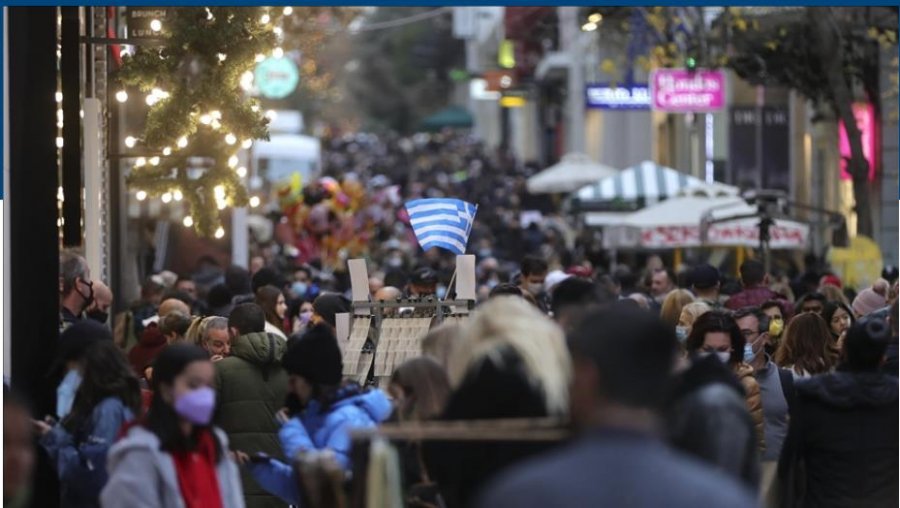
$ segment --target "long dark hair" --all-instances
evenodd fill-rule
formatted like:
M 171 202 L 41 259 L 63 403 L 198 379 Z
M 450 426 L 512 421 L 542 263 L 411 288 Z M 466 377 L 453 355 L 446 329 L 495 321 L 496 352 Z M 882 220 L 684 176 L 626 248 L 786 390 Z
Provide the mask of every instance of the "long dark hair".
M 283 296 L 283 292 L 276 287 L 271 285 L 267 285 L 258 289 L 256 293 L 256 304 L 262 308 L 265 316 L 265 320 L 283 332 L 284 328 L 283 320 L 277 316 L 276 308 L 279 294 Z
M 841 301 L 830 301 L 825 304 L 822 316 L 833 338 L 839 338 L 831 330 L 832 320 L 838 309 L 843 309 L 848 314 L 851 328 L 855 324 L 856 320 L 854 313 L 848 305 Z
M 173 406 L 164 400 L 162 394 L 162 384 L 173 385 L 176 378 L 192 363 L 200 361 L 210 362 L 207 352 L 196 345 L 181 343 L 168 346 L 161 352 L 154 363 L 152 382 L 153 397 L 146 417 L 143 423 L 144 427 L 155 434 L 160 441 L 160 448 L 168 452 L 179 451 L 185 451 L 193 449 L 201 432 L 208 430 L 210 426 L 202 426 L 194 425 L 194 433 L 190 436 L 184 436 L 179 426 L 179 418 Z M 217 462 L 222 458 L 222 445 L 213 432 Z
M 686 342 L 686 350 L 692 353 L 701 349 L 707 333 L 723 332 L 729 335 L 732 349 L 728 364 L 733 366 L 741 362 L 743 358 L 743 352 L 745 340 L 734 318 L 727 312 L 719 310 L 713 310 L 703 314 L 696 319 Z
M 140 384 L 122 351 L 112 341 L 104 340 L 91 344 L 86 350 L 83 357 L 83 370 L 82 381 L 76 393 L 71 412 L 62 422 L 64 428 L 71 433 L 77 433 L 86 422 L 90 421 L 93 411 L 100 402 L 109 397 L 116 397 L 129 409 L 133 412 L 136 417 L 140 415 L 141 405 Z
M 775 354 L 775 364 L 785 368 L 792 366 L 814 375 L 827 372 L 838 363 L 839 353 L 834 343 L 830 328 L 819 314 L 805 313 L 796 316 L 791 320 L 783 334 L 781 342 Z

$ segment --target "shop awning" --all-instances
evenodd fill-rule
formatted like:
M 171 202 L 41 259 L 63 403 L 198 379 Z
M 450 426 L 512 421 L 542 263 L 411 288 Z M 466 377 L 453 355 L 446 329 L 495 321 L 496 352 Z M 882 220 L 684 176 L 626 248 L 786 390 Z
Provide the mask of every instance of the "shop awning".
M 703 185 L 703 181 L 671 168 L 659 165 L 651 161 L 645 161 L 639 164 L 621 171 L 615 175 L 601 180 L 579 189 L 574 196 L 581 202 L 616 201 L 635 201 L 642 199 L 649 203 L 659 201 L 675 195 L 682 189 Z
M 424 129 L 435 131 L 445 128 L 468 128 L 472 127 L 474 122 L 471 113 L 463 107 L 457 106 L 449 106 L 426 118 L 421 124 Z
M 759 245 L 759 218 L 746 218 L 713 224 L 709 227 L 706 242 L 702 240 L 701 223 L 705 217 L 719 219 L 749 215 L 757 212 L 756 207 L 750 205 L 740 196 L 737 188 L 720 184 L 712 184 L 684 190 L 677 196 L 624 217 L 618 225 L 612 227 L 621 230 L 610 236 L 620 239 L 620 247 L 634 247 L 657 249 L 708 246 L 740 246 L 755 247 Z M 797 249 L 806 247 L 809 231 L 807 224 L 776 218 L 775 224 L 770 230 L 770 247 L 774 249 Z
M 615 175 L 619 170 L 595 162 L 586 155 L 579 153 L 571 153 L 564 156 L 561 161 L 530 177 L 527 182 L 528 191 L 533 194 L 548 193 L 566 193 L 571 192 L 589 183 Z

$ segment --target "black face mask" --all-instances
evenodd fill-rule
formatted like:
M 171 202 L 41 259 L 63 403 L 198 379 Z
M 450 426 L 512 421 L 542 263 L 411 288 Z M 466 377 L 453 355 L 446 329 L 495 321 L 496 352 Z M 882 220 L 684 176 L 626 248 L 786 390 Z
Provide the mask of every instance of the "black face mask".
M 107 323 L 109 317 L 109 313 L 105 311 L 97 310 L 93 310 L 86 313 L 87 317 L 103 324 Z
M 85 302 L 83 306 L 82 311 L 86 309 L 93 303 L 94 297 L 93 282 L 88 282 L 83 279 L 77 279 L 75 282 L 75 286 L 74 288 L 77 293 L 84 298 Z M 89 293 L 86 295 L 81 292 L 78 287 L 78 282 L 79 280 L 89 287 Z

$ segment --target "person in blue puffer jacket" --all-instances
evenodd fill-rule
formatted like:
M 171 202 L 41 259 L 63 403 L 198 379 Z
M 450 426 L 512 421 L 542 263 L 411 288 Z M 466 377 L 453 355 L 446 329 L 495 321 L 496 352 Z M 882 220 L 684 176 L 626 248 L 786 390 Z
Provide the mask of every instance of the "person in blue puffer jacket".
M 365 391 L 356 383 L 342 384 L 342 356 L 334 335 L 328 327 L 320 324 L 312 328 L 301 338 L 292 343 L 282 359 L 282 365 L 289 375 L 289 410 L 294 409 L 292 417 L 286 419 L 279 432 L 279 438 L 284 456 L 291 460 L 300 452 L 330 450 L 344 471 L 350 471 L 351 429 L 374 427 L 389 417 L 393 409 L 390 401 L 384 392 L 377 389 Z M 252 461 L 242 452 L 237 457 L 251 472 L 257 482 L 267 491 L 294 505 L 302 503 L 299 487 L 290 465 L 273 458 Z

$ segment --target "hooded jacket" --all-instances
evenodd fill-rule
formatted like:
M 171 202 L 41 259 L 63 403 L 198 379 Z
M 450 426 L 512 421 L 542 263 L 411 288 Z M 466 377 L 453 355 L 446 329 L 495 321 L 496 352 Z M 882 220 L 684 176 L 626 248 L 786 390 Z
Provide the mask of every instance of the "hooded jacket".
M 345 472 L 351 470 L 350 455 L 352 444 L 349 430 L 374 427 L 388 418 L 392 410 L 392 405 L 382 390 L 377 389 L 362 393 L 357 385 L 351 385 L 338 392 L 337 401 L 326 409 L 317 401 L 312 401 L 305 410 L 284 424 L 279 432 L 283 455 L 292 461 L 299 452 L 329 449 Z M 269 492 L 294 505 L 302 504 L 297 482 L 290 465 L 272 458 L 268 463 L 251 464 L 250 469 L 255 480 Z
M 666 413 L 669 440 L 673 446 L 704 461 L 717 469 L 745 482 L 753 491 L 759 487 L 760 471 L 754 422 L 748 409 L 743 386 L 727 366 L 713 356 L 695 360 L 687 371 L 681 374 L 674 387 L 674 393 L 668 398 L 671 402 Z
M 287 395 L 288 377 L 281 365 L 280 361 L 286 349 L 286 343 L 275 335 L 259 332 L 239 336 L 232 345 L 230 356 L 216 363 L 217 410 L 216 422 L 229 436 L 233 449 L 251 454 L 262 453 L 281 458 L 281 449 L 277 436 L 279 428 L 275 414 L 283 407 Z M 242 470 L 245 500 L 248 507 L 284 506 L 274 497 L 269 495 L 253 481 L 249 473 Z
M 160 449 L 160 442 L 156 435 L 141 426 L 135 426 L 130 429 L 126 436 L 113 446 L 109 453 L 108 464 L 109 480 L 100 495 L 101 504 L 105 508 L 185 508 L 179 484 L 174 461 L 170 454 Z M 223 508 L 241 508 L 245 507 L 237 466 L 225 455 L 216 465 L 216 473 L 223 504 Z M 227 438 L 222 431 L 215 429 L 216 438 L 220 441 L 223 453 L 227 453 L 229 446 Z
M 129 362 L 138 377 L 140 378 L 144 377 L 144 369 L 152 364 L 156 357 L 167 344 L 167 340 L 156 324 L 152 324 L 144 328 L 140 336 L 139 343 L 132 348 L 128 353 Z
M 778 475 L 778 506 L 827 508 L 832 507 L 895 507 L 900 505 L 898 455 L 900 448 L 897 430 L 900 425 L 898 414 L 898 379 L 884 373 L 839 371 L 796 382 L 797 401 L 779 464 Z

